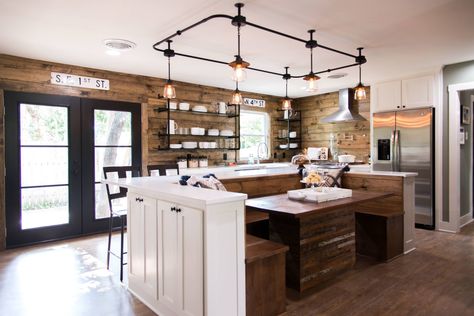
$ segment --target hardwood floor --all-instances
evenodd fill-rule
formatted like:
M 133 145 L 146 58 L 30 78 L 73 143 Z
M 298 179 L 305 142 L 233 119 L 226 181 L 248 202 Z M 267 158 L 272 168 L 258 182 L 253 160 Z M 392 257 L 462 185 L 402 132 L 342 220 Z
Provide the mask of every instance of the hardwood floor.
M 294 291 L 287 291 L 288 315 L 451 315 L 474 315 L 474 223 L 467 226 L 457 235 L 416 229 L 417 250 L 387 263 L 377 263 L 365 258 L 358 258 L 355 268 L 299 299 Z M 0 315 L 62 315 L 154 315 L 152 311 L 138 301 L 119 282 L 117 260 L 113 260 L 112 273 L 105 269 L 106 234 L 28 247 L 0 252 Z

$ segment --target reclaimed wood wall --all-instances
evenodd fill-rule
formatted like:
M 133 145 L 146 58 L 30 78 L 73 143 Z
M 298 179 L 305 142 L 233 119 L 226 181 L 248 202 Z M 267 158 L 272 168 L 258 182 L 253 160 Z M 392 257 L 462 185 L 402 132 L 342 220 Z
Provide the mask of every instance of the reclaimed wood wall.
M 370 154 L 370 92 L 368 87 L 367 92 L 367 99 L 358 103 L 355 101 L 359 108 L 359 113 L 367 119 L 366 121 L 333 124 L 329 123 L 324 124 L 319 122 L 320 119 L 334 112 L 338 109 L 338 92 L 327 93 L 325 94 L 301 98 L 295 100 L 295 109 L 301 111 L 302 119 L 302 123 L 303 147 L 330 147 L 331 134 L 335 139 L 336 144 L 334 150 L 340 154 L 350 154 L 355 155 L 357 160 L 367 162 Z M 330 153 L 330 159 L 334 153 Z
M 163 100 L 158 99 L 158 95 L 162 93 L 164 79 L 134 75 L 89 68 L 30 59 L 0 54 L 0 99 L 3 103 L 3 91 L 13 91 L 73 96 L 87 98 L 131 102 L 138 103 L 142 109 L 142 166 L 145 171 L 147 164 L 167 163 L 175 161 L 177 156 L 182 155 L 178 152 L 156 151 L 157 139 L 156 134 L 160 128 L 155 119 L 157 114 L 155 108 L 163 104 Z M 206 105 L 210 110 L 217 101 L 228 101 L 233 91 L 224 89 L 174 81 L 179 101 L 186 101 L 192 105 Z M 50 83 L 50 72 L 59 72 L 101 78 L 110 80 L 110 90 L 106 91 L 55 85 Z M 280 98 L 268 95 L 249 93 L 242 91 L 244 97 L 266 100 L 266 108 L 248 108 L 244 106 L 241 108 L 268 112 L 273 120 L 282 114 L 274 110 L 279 106 Z M 5 219 L 4 196 L 4 168 L 0 168 L 0 250 L 5 247 Z M 213 122 L 214 117 L 210 117 L 202 127 L 228 128 L 233 129 L 233 123 L 219 121 Z M 210 164 L 222 163 L 223 151 L 208 151 L 194 154 L 205 154 L 209 156 Z M 2 120 L 0 135 L 0 157 L 1 165 L 4 166 L 4 137 Z M 187 122 L 193 126 L 202 121 L 204 115 L 199 115 L 196 122 Z M 228 160 L 232 161 L 236 158 L 233 151 L 228 153 Z M 0 104 L 0 114 L 3 114 L 3 104 Z M 271 134 L 278 133 L 272 129 Z M 269 144 L 270 149 L 276 145 Z

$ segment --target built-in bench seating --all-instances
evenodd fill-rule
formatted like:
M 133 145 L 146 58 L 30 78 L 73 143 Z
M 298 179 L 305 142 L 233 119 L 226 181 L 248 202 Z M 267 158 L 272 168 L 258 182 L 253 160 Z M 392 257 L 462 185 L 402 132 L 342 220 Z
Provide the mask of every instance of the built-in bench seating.
M 357 254 L 373 257 L 381 261 L 389 261 L 403 254 L 404 240 L 404 213 L 400 211 L 388 211 L 383 208 L 379 210 L 357 210 L 355 214 L 356 226 L 356 230 L 355 234 L 356 240 L 356 250 Z
M 246 315 L 271 316 L 280 315 L 286 313 L 286 296 L 285 273 L 285 256 L 289 248 L 284 245 L 247 234 L 246 237 L 246 253 L 245 257 L 246 269 Z

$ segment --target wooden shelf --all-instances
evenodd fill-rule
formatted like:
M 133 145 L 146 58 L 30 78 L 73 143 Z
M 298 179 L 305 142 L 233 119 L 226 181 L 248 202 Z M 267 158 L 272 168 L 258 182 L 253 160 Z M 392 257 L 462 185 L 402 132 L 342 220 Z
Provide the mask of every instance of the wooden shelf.
M 201 112 L 189 110 L 169 109 L 169 111 L 179 113 L 197 115 L 205 115 L 223 117 L 228 118 L 232 118 L 239 117 L 239 115 L 235 114 L 224 114 L 212 112 Z M 168 111 L 168 108 L 162 107 L 161 107 L 154 109 L 154 110 L 160 113 Z
M 166 148 L 155 148 L 155 150 L 160 151 L 166 151 L 181 152 L 186 153 L 184 152 L 195 151 L 226 151 L 230 150 L 232 151 L 241 149 L 239 148 L 200 148 L 188 149 L 182 148 L 178 149 Z
M 230 136 L 224 136 L 200 135 L 182 134 L 163 134 L 159 133 L 154 135 L 161 137 L 168 137 L 166 136 L 174 137 L 197 138 L 214 138 L 221 139 L 219 138 L 228 139 L 236 139 L 240 137 L 238 135 Z
M 277 121 L 282 122 L 299 122 L 302 120 L 299 118 L 287 119 L 281 118 L 277 118 Z

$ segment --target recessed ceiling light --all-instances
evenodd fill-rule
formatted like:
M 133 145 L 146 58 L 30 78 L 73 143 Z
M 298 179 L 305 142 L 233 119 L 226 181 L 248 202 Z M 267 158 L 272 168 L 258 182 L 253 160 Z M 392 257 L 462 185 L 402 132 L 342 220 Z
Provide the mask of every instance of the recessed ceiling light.
M 347 76 L 349 74 L 345 73 L 336 73 L 332 74 L 326 77 L 329 79 L 339 79 Z
M 102 42 L 107 49 L 106 53 L 112 56 L 116 56 L 120 55 L 121 52 L 128 51 L 133 49 L 137 46 L 135 43 L 128 40 L 122 39 L 106 39 Z

